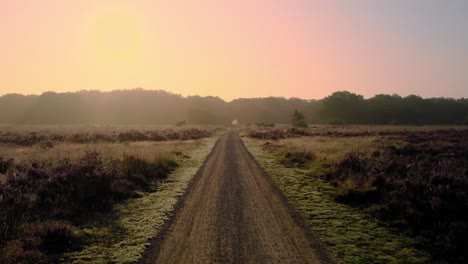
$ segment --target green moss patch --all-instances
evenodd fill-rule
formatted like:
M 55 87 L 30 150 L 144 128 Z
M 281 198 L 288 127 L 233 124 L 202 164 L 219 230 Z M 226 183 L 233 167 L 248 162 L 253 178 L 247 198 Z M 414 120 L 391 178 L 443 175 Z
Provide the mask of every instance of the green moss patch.
M 269 151 L 262 148 L 264 141 L 243 137 L 244 143 L 251 153 L 271 176 L 286 196 L 289 202 L 304 218 L 312 230 L 318 234 L 321 240 L 327 244 L 339 263 L 423 263 L 428 261 L 429 255 L 421 249 L 422 239 L 409 237 L 390 228 L 372 218 L 363 211 L 334 201 L 333 196 L 337 191 L 336 187 L 316 177 L 324 172 L 324 167 L 320 160 L 314 160 L 308 169 L 287 168 L 278 162 L 278 156 L 273 149 Z

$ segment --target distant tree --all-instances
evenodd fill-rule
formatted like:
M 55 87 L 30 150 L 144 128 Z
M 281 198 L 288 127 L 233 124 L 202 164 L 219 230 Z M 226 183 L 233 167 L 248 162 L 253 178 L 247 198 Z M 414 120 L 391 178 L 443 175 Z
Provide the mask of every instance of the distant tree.
M 306 124 L 304 115 L 296 109 L 293 113 L 291 122 L 293 126 L 298 127 L 307 127 L 307 124 Z
M 323 107 L 321 111 L 322 116 L 329 122 L 335 120 L 341 120 L 346 123 L 350 124 L 365 123 L 367 115 L 366 108 L 366 102 L 362 95 L 355 94 L 347 91 L 338 91 L 340 92 L 335 92 L 331 95 L 323 99 Z

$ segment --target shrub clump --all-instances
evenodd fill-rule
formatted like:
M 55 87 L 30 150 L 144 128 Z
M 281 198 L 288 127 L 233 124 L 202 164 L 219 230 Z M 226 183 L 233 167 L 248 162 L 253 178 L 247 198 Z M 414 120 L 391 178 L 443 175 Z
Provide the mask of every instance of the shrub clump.
M 275 127 L 275 123 L 271 122 L 260 122 L 255 124 L 259 127 Z
M 306 151 L 287 151 L 281 154 L 280 163 L 284 165 L 285 167 L 290 168 L 306 168 L 310 162 L 311 162 L 315 159 L 315 155 L 310 152 Z
M 41 224 L 32 225 L 32 226 L 24 232 L 23 238 L 21 240 L 26 248 L 38 248 L 42 252 L 49 254 L 53 254 L 66 252 L 71 250 L 78 245 L 79 239 L 77 232 L 74 227 L 70 225 L 63 222 L 55 221 L 52 221 Z
M 9 241 L 0 253 L 0 259 L 2 263 L 50 263 L 54 254 L 60 254 L 71 250 L 79 246 L 80 240 L 74 227 L 63 222 L 53 221 L 40 224 L 32 224 L 24 231 L 20 239 Z
M 41 163 L 35 162 L 27 166 L 14 166 L 6 172 L 6 181 L 0 184 L 0 246 L 2 262 L 11 263 L 23 263 L 28 259 L 32 259 L 36 263 L 44 263 L 43 255 L 58 254 L 74 249 L 78 241 L 73 227 L 62 222 L 65 220 L 78 225 L 86 221 L 86 216 L 96 212 L 106 212 L 111 210 L 117 201 L 137 196 L 138 191 L 147 191 L 154 181 L 164 179 L 178 164 L 170 158 L 160 157 L 151 162 L 132 156 L 106 161 L 96 152 L 89 152 L 76 162 L 64 159 L 52 164 L 45 162 Z M 57 220 L 38 225 L 35 222 Z
M 0 157 L 0 174 L 3 174 L 7 172 L 14 164 L 14 160 L 12 159 L 5 159 L 2 157 Z
M 117 134 L 116 132 L 108 133 L 89 132 L 71 133 L 63 133 L 59 134 L 48 132 L 0 132 L 0 144 L 16 146 L 32 146 L 36 145 L 44 149 L 49 149 L 54 147 L 59 142 L 69 142 L 81 144 L 105 142 L 126 142 L 149 141 L 183 140 L 198 139 L 211 137 L 214 131 L 213 129 L 203 129 L 191 128 L 189 129 L 181 129 L 175 130 L 171 129 L 161 130 L 141 131 L 132 129 L 132 130 L 122 132 Z
M 0 262 L 7 264 L 22 264 L 31 263 L 44 264 L 49 263 L 49 259 L 46 254 L 37 249 L 28 249 L 24 247 L 23 243 L 18 240 L 9 241 L 1 250 L 0 255 Z
M 457 136 L 444 138 L 438 133 L 432 136 L 432 141 L 421 140 L 421 135 L 406 136 L 408 144 L 402 147 L 389 146 L 368 156 L 357 153 L 350 153 L 340 161 L 325 178 L 339 186 L 336 201 L 360 207 L 381 220 L 415 234 L 428 238 L 430 242 L 428 246 L 435 259 L 442 259 L 453 263 L 464 262 L 468 260 L 468 201 L 468 146 L 466 140 Z

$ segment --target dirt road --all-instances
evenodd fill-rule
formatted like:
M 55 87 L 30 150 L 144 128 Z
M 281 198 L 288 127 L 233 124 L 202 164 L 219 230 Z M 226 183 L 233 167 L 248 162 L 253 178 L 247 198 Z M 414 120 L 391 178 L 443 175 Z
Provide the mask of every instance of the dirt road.
M 331 263 L 332 261 L 300 219 L 293 214 L 284 197 L 272 180 L 264 171 L 247 150 L 236 131 L 229 131 L 220 138 L 203 166 L 195 177 L 187 193 L 182 199 L 173 217 L 167 227 L 149 249 L 143 262 L 148 263 Z

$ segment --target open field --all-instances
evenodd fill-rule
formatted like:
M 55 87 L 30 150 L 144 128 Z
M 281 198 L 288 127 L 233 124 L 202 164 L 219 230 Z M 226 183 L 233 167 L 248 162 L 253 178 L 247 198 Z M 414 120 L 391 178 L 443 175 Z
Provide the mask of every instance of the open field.
M 211 149 L 219 132 L 212 127 L 162 128 L 149 127 L 139 130 L 132 128 L 90 127 L 15 127 L 9 126 L 0 131 L 0 248 L 0 263 L 22 263 L 27 262 L 44 263 L 61 260 L 69 262 L 88 262 L 92 260 L 98 263 L 109 261 L 120 262 L 134 262 L 139 258 L 150 238 L 154 237 L 172 209 L 178 197 L 183 194 L 188 183 Z
M 290 203 L 305 217 L 313 230 L 317 231 L 341 262 L 375 263 L 400 262 L 417 263 L 429 260 L 462 263 L 466 258 L 467 217 L 462 212 L 467 210 L 468 178 L 467 168 L 468 150 L 468 130 L 462 127 L 452 128 L 406 127 L 401 130 L 384 127 L 368 127 L 362 126 L 340 127 L 326 126 L 298 130 L 287 128 L 246 130 L 244 140 L 250 151 L 272 176 L 288 198 Z
M 0 132 L 0 260 L 5 263 L 46 263 L 50 261 L 80 263 L 189 262 L 193 260 L 211 262 L 280 262 L 287 259 L 303 263 L 424 263 L 429 261 L 463 263 L 467 258 L 468 220 L 464 213 L 468 208 L 468 130 L 463 127 L 330 126 L 315 126 L 300 129 L 286 126 L 268 127 L 247 127 L 242 130 L 242 141 L 234 130 L 227 133 L 214 145 L 223 130 L 215 127 L 149 127 L 145 128 L 81 127 L 8 127 Z

